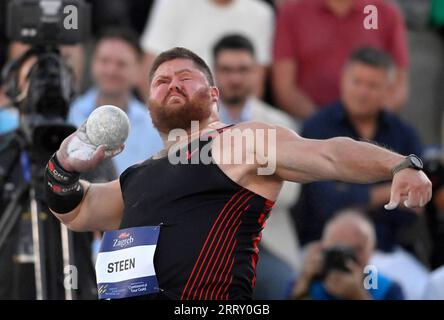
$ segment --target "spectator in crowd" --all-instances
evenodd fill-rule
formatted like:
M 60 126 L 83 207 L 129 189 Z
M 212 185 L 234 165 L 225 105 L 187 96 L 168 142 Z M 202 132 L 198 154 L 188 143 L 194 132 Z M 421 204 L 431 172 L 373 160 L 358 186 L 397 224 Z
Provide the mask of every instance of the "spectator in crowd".
M 155 56 L 161 52 L 172 47 L 181 46 L 194 51 L 206 61 L 209 66 L 213 65 L 212 56 L 212 49 L 217 40 L 229 33 L 239 33 L 249 38 L 253 43 L 257 51 L 257 58 L 261 68 L 258 68 L 255 77 L 255 94 L 262 97 L 266 69 L 271 63 L 271 55 L 272 39 L 274 28 L 274 13 L 270 5 L 259 0 L 194 0 L 191 11 L 189 1 L 177 0 L 157 0 L 153 6 L 150 17 L 141 40 L 142 46 L 145 52 L 144 67 L 139 89 L 141 93 L 145 95 L 147 91 L 146 82 L 149 68 Z
M 346 136 L 359 140 L 372 141 L 405 155 L 414 154 L 421 154 L 421 146 L 415 130 L 396 115 L 384 110 L 384 101 L 394 77 L 392 61 L 388 55 L 375 48 L 362 48 L 355 51 L 349 59 L 343 71 L 341 82 L 341 100 L 323 109 L 305 123 L 301 135 L 308 138 L 323 139 L 339 136 Z M 317 240 L 321 237 L 323 227 L 333 213 L 346 207 L 355 206 L 365 207 L 370 213 L 375 225 L 378 242 L 378 249 L 382 251 L 384 259 L 376 259 L 382 265 L 400 266 L 397 261 L 403 261 L 407 270 L 407 263 L 419 278 L 415 283 L 419 286 L 426 276 L 426 270 L 409 251 L 422 261 L 428 259 L 424 255 L 425 237 L 419 237 L 421 230 L 421 221 L 416 212 L 403 206 L 391 214 L 387 214 L 383 206 L 390 197 L 390 184 L 382 183 L 371 185 L 347 184 L 333 181 L 304 184 L 301 188 L 301 194 L 292 212 L 301 245 Z M 402 274 L 404 282 L 398 279 L 402 285 L 411 283 L 406 274 Z M 410 239 L 401 239 L 404 230 L 409 230 Z M 409 299 L 412 291 L 406 289 Z M 407 251 L 401 248 L 401 243 Z
M 153 127 L 147 107 L 133 96 L 132 91 L 137 81 L 140 68 L 140 61 L 142 53 L 136 36 L 128 29 L 110 29 L 98 40 L 92 60 L 92 76 L 96 86 L 75 100 L 71 107 L 69 120 L 77 126 L 81 125 L 95 108 L 102 105 L 115 105 L 125 111 L 129 117 L 131 126 L 129 135 L 125 145 L 125 150 L 113 159 L 118 173 L 122 173 L 126 168 L 148 158 L 162 148 L 162 143 L 157 130 Z
M 373 268 L 368 268 L 370 258 L 375 248 L 376 240 L 374 228 L 370 221 L 359 211 L 349 209 L 338 214 L 328 222 L 324 229 L 321 241 L 311 243 L 307 248 L 305 256 L 303 270 L 293 290 L 293 297 L 297 299 L 306 298 L 317 300 L 334 300 L 338 299 L 365 300 L 371 299 L 378 300 L 403 300 L 404 296 L 401 287 L 394 281 Z
M 223 37 L 216 43 L 213 50 L 214 72 L 217 85 L 220 91 L 220 99 L 218 104 L 221 121 L 230 124 L 253 120 L 269 122 L 275 124 L 282 125 L 294 129 L 296 124 L 288 115 L 254 96 L 254 80 L 255 69 L 260 68 L 257 62 L 255 48 L 249 39 L 239 34 L 231 34 Z
M 295 124 L 289 116 L 275 108 L 263 102 L 254 96 L 254 71 L 258 66 L 254 46 L 248 38 L 238 34 L 231 34 L 223 37 L 216 43 L 213 50 L 214 72 L 216 83 L 220 91 L 218 107 L 221 121 L 228 124 L 246 121 L 262 121 L 295 129 Z M 263 234 L 260 249 L 262 253 L 258 264 L 255 291 L 255 299 L 288 299 L 295 276 L 295 267 L 298 263 L 298 248 L 294 231 L 286 225 L 275 224 L 289 218 L 288 212 L 297 188 L 296 183 L 286 182 L 273 210 L 273 214 L 267 221 L 267 229 Z M 269 232 L 274 228 L 280 228 L 281 232 L 288 229 L 289 239 L 293 246 L 281 242 Z M 291 249 L 292 254 L 285 250 L 281 250 L 283 246 Z M 278 220 L 274 220 L 274 216 L 279 216 Z
M 427 300 L 444 300 L 444 266 L 437 269 L 433 272 L 430 275 L 423 294 L 422 299 Z
M 387 101 L 386 107 L 392 110 L 397 110 L 405 104 L 407 97 L 407 82 L 408 56 L 406 42 L 405 27 L 399 10 L 387 1 L 378 0 L 374 1 L 364 0 L 301 0 L 285 2 L 279 9 L 276 25 L 272 79 L 273 90 L 276 102 L 281 108 L 298 118 L 304 119 L 312 115 L 314 111 L 338 99 L 340 95 L 339 86 L 342 68 L 350 54 L 357 48 L 367 46 L 377 47 L 391 55 L 396 63 L 395 80 L 392 85 L 391 93 L 386 97 Z M 364 10 L 368 4 L 377 8 L 377 18 L 367 22 L 377 23 L 377 28 L 367 30 L 364 26 L 365 15 Z
M 341 99 L 333 104 L 326 107 L 307 121 L 304 125 L 301 135 L 308 138 L 323 139 L 339 136 L 347 136 L 359 140 L 372 141 L 390 148 L 402 154 L 421 154 L 421 146 L 417 135 L 414 129 L 395 115 L 384 110 L 384 102 L 394 76 L 392 61 L 388 55 L 374 48 L 362 48 L 357 50 L 351 55 L 343 71 L 341 82 Z M 395 231 L 389 226 L 408 218 L 413 219 L 416 215 L 411 212 L 403 215 L 401 211 L 405 213 L 406 208 L 390 215 L 386 214 L 382 206 L 390 197 L 390 185 L 386 183 L 374 185 L 362 185 L 348 184 L 332 182 L 310 183 L 302 186 L 302 193 L 294 212 L 297 230 L 302 245 L 320 238 L 323 226 L 333 213 L 343 208 L 351 206 L 364 206 L 381 211 L 380 215 L 382 225 L 376 221 L 379 248 L 385 248 L 388 252 L 393 246 L 395 241 L 392 237 Z

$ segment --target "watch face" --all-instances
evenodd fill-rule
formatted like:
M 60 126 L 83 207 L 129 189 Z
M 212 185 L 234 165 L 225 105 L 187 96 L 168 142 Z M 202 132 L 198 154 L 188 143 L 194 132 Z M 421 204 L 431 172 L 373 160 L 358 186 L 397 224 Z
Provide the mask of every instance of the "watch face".
M 414 166 L 418 168 L 422 168 L 423 166 L 422 161 L 418 158 L 414 156 L 410 157 L 410 158 Z

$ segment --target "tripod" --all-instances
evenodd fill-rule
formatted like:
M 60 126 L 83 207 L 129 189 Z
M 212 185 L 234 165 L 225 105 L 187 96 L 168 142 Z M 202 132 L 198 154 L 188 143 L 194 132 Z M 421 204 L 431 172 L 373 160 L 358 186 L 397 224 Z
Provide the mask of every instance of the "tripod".
M 33 156 L 36 152 L 33 142 L 34 134 L 30 134 L 29 128 L 21 128 L 15 132 L 11 140 L 18 142 L 18 151 L 10 166 L 7 170 L 3 170 L 3 183 L 5 183 L 8 177 L 14 171 L 12 167 L 20 163 L 20 167 L 22 175 L 22 181 L 12 193 L 8 200 L 8 204 L 5 209 L 0 219 L 0 251 L 3 248 L 8 237 L 18 223 L 21 215 L 29 206 L 31 218 L 32 241 L 36 298 L 40 300 L 48 299 L 48 281 L 46 263 L 47 257 L 47 253 L 45 249 L 45 244 L 48 239 L 46 234 L 41 212 L 45 206 L 40 196 L 43 192 L 43 183 L 44 165 L 36 162 Z M 63 270 L 67 270 L 69 266 L 74 264 L 72 250 L 72 234 L 70 234 L 64 225 L 60 224 L 60 228 L 62 245 Z M 64 293 L 65 299 L 70 300 L 74 298 L 74 294 L 70 287 L 65 287 Z
M 70 265 L 74 265 L 72 250 L 72 234 L 54 218 L 45 204 L 44 193 L 44 168 L 48 159 L 59 147 L 63 139 L 75 131 L 74 127 L 67 124 L 66 120 L 69 109 L 69 105 L 74 93 L 71 70 L 61 56 L 57 44 L 37 44 L 32 47 L 5 69 L 5 78 L 8 83 L 8 89 L 7 94 L 14 106 L 21 111 L 20 129 L 16 131 L 14 138 L 18 145 L 16 159 L 11 163 L 11 168 L 19 166 L 21 170 L 16 174 L 21 176 L 21 184 L 14 190 L 8 200 L 8 204 L 3 214 L 0 218 L 0 250 L 4 247 L 6 240 L 17 223 L 23 209 L 30 209 L 31 225 L 32 243 L 36 294 L 36 299 L 45 299 L 52 298 L 47 293 L 60 292 L 60 286 L 54 285 L 56 277 L 60 270 L 56 257 L 56 253 L 62 253 L 63 261 L 63 272 L 71 271 Z M 32 58 L 36 58 L 25 79 L 20 78 L 21 67 Z M 68 285 L 64 285 L 64 293 L 65 299 L 73 299 L 73 293 Z M 61 241 L 53 241 L 47 238 L 57 233 L 61 233 Z M 11 174 L 12 169 L 4 170 L 5 175 Z M 42 211 L 46 211 L 47 221 L 41 215 Z M 49 275 L 48 270 L 52 270 L 53 274 Z M 44 249 L 50 250 L 49 255 Z M 20 84 L 25 81 L 27 85 Z

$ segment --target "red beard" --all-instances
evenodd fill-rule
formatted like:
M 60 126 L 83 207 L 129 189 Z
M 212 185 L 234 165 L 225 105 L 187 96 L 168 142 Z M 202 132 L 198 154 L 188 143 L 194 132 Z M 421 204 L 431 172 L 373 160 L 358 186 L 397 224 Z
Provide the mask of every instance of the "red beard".
M 161 103 L 159 103 L 153 100 L 149 99 L 149 108 L 151 115 L 153 124 L 160 132 L 165 133 L 177 128 L 186 129 L 190 129 L 192 121 L 202 121 L 208 119 L 211 114 L 211 97 L 209 88 L 202 88 L 195 92 L 191 99 L 182 91 L 178 89 L 178 93 L 182 95 L 186 101 L 184 105 L 180 106 L 167 106 L 166 103 L 171 94 L 168 94 Z

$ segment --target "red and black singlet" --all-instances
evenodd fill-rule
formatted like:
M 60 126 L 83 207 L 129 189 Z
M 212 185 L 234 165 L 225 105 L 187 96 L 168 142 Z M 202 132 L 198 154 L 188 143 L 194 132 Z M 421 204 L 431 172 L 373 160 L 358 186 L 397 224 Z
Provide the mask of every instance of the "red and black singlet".
M 151 159 L 127 169 L 120 177 L 120 181 L 124 202 L 124 213 L 120 228 L 162 225 L 154 260 L 154 264 L 161 293 L 144 297 L 158 299 L 251 299 L 255 281 L 255 270 L 258 259 L 258 245 L 265 222 L 271 211 L 273 202 L 240 186 L 227 177 L 217 164 L 170 164 L 168 157 L 158 159 Z M 199 149 L 212 141 L 214 136 L 210 136 L 208 141 L 199 141 Z M 188 144 L 188 151 L 191 155 L 194 151 Z

